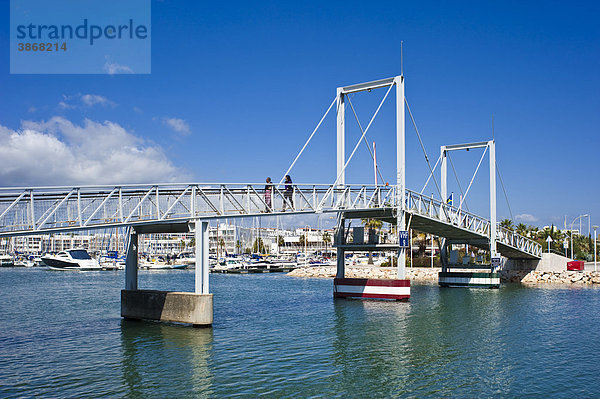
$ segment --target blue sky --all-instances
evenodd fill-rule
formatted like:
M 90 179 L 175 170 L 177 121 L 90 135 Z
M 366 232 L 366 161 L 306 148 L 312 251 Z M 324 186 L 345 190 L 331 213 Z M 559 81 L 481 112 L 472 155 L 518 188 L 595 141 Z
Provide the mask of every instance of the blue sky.
M 600 113 L 600 43 L 599 4 L 592 2 L 254 2 L 207 3 L 201 1 L 152 1 L 152 73 L 145 75 L 9 75 L 9 2 L 2 2 L 0 13 L 0 91 L 0 155 L 6 160 L 0 174 L 1 186 L 21 185 L 144 182 L 175 180 L 210 182 L 262 182 L 267 175 L 279 180 L 334 97 L 336 87 L 400 74 L 400 40 L 404 40 L 405 93 L 433 164 L 438 157 L 440 145 L 491 139 L 493 114 L 498 162 L 516 220 L 536 225 L 555 223 L 562 227 L 565 214 L 569 222 L 580 213 L 591 213 L 593 223 L 600 224 L 598 164 Z M 335 178 L 335 117 L 331 113 L 292 172 L 293 181 L 331 183 Z M 393 182 L 395 162 L 394 99 L 389 98 L 366 138 L 377 143 L 378 157 L 385 179 Z M 412 126 L 407 119 L 407 178 L 409 188 L 420 190 L 429 173 Z M 484 162 L 467 199 L 471 211 L 488 216 L 487 189 L 488 169 Z M 368 152 L 362 146 L 349 167 L 348 182 L 373 182 Z M 351 98 L 364 127 L 385 92 L 378 90 Z M 464 190 L 482 152 L 452 154 Z M 348 110 L 348 155 L 360 135 Z M 501 188 L 498 184 L 499 217 L 510 217 Z M 459 192 L 452 173 L 449 177 L 450 191 Z M 425 192 L 437 192 L 432 185 Z

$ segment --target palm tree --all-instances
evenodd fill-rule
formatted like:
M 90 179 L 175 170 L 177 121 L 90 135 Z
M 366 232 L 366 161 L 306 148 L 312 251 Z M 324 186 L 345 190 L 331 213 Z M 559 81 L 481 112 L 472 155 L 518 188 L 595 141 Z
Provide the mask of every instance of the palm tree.
M 534 226 L 529 226 L 528 229 L 529 233 L 528 236 L 535 239 L 536 238 L 538 237 L 539 231 L 538 227 Z
M 364 226 L 370 230 L 376 230 L 380 229 L 383 225 L 382 221 L 378 219 L 362 219 L 362 222 Z
M 520 236 L 525 236 L 528 229 L 526 225 L 522 223 L 520 223 L 516 226 L 516 230 L 517 234 L 522 235 Z
M 322 239 L 325 245 L 325 252 L 327 252 L 327 244 L 331 242 L 331 238 L 330 234 L 326 231 L 325 231 L 322 236 Z
M 500 226 L 512 231 L 514 231 L 514 226 L 512 220 L 508 219 L 505 219 L 500 222 Z
M 304 234 L 302 234 L 299 238 L 299 244 L 300 248 L 304 247 L 306 243 L 306 238 Z
M 266 249 L 263 242 L 262 237 L 261 239 L 260 237 L 255 239 L 252 250 L 253 250 L 254 253 L 266 253 Z
M 427 245 L 427 238 L 426 234 L 422 233 L 417 233 L 416 236 L 417 243 L 419 248 L 417 256 L 420 257 L 425 257 L 425 253 Z
M 383 225 L 382 221 L 378 219 L 362 219 L 362 223 L 363 223 L 365 227 L 369 229 L 369 235 L 372 233 L 376 233 L 376 231 L 380 229 Z M 372 251 L 369 251 L 369 257 L 368 264 L 372 265 L 373 264 L 372 255 Z
M 242 251 L 242 246 L 243 246 L 241 241 L 239 240 L 237 240 L 236 243 L 236 251 L 239 255 Z
M 277 251 L 279 254 L 280 248 L 285 246 L 285 241 L 283 237 L 284 236 L 278 235 L 277 238 Z
M 219 238 L 218 245 L 219 246 L 224 250 L 225 248 L 225 242 L 223 238 Z

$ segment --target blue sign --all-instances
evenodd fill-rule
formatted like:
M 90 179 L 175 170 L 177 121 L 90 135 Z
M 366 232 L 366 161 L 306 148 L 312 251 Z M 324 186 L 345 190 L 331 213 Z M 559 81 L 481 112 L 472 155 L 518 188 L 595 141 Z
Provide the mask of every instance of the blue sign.
M 400 231 L 398 232 L 399 242 L 399 247 L 402 248 L 408 248 L 409 246 L 409 232 L 407 231 Z

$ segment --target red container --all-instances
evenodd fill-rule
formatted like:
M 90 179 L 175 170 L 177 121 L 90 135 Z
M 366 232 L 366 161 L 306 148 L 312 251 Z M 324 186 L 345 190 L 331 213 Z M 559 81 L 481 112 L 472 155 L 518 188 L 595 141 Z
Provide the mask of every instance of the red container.
M 584 262 L 582 261 L 571 261 L 567 263 L 567 270 L 570 271 L 583 271 L 584 269 Z

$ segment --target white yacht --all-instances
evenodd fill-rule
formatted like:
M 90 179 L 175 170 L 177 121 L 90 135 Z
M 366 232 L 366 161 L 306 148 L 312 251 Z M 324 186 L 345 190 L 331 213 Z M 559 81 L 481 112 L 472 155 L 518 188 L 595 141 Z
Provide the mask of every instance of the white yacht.
M 70 250 L 62 251 L 54 255 L 46 255 L 42 257 L 43 262 L 52 270 L 67 270 L 90 271 L 98 271 L 102 269 L 98 261 L 90 257 L 90 256 L 85 249 L 72 249 Z
M 211 269 L 215 271 L 219 271 L 243 269 L 248 268 L 242 258 L 237 258 L 229 257 L 224 259 L 223 259 L 211 268 Z
M 195 265 L 196 262 L 195 253 L 191 252 L 186 252 L 188 253 L 183 253 L 179 254 L 176 261 L 180 264 L 185 264 L 191 266 L 191 265 Z
M 27 257 L 17 257 L 19 258 L 15 258 L 13 263 L 15 267 L 31 267 L 35 266 L 35 263 L 31 260 L 27 259 Z
M 14 265 L 13 262 L 13 257 L 9 255 L 0 255 L 0 267 L 11 267 Z

